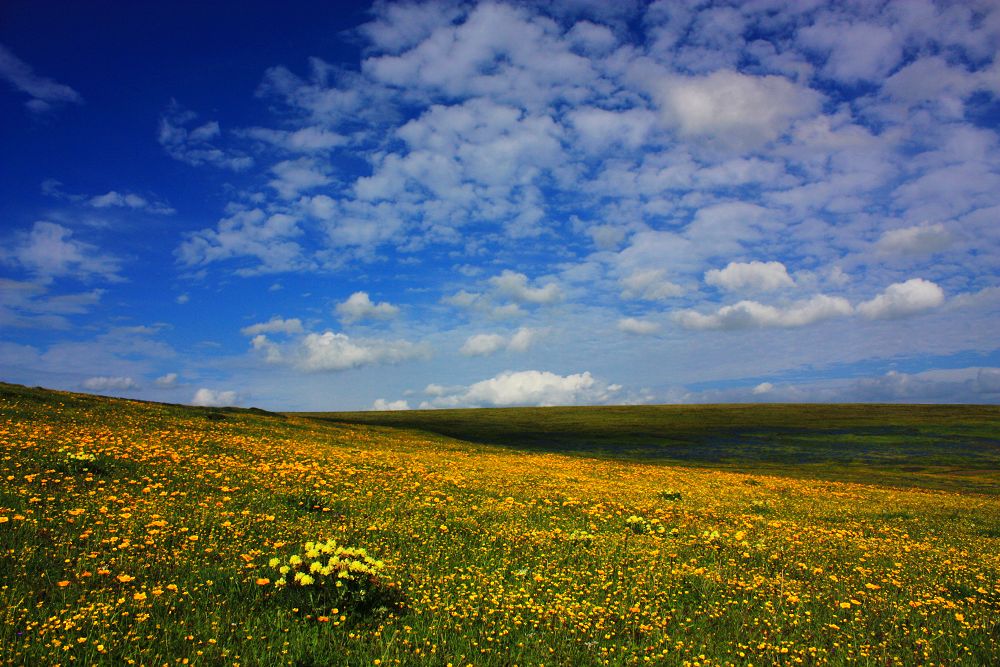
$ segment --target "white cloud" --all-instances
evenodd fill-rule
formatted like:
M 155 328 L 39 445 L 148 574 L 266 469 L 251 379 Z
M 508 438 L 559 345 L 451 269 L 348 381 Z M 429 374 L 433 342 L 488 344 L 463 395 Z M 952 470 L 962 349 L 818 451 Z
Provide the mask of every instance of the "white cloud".
M 530 347 L 541 337 L 547 333 L 541 330 L 525 327 L 520 327 L 510 338 L 507 348 L 512 351 L 519 352 L 525 351 Z
M 516 303 L 510 303 L 489 308 L 486 312 L 494 319 L 507 319 L 521 317 L 527 313 Z
M 71 87 L 35 73 L 29 65 L 17 57 L 0 43 L 0 78 L 7 80 L 12 86 L 32 97 L 25 105 L 32 113 L 40 113 L 50 110 L 56 103 L 84 103 L 81 95 Z
M 660 92 L 660 101 L 666 122 L 676 126 L 683 137 L 702 137 L 740 148 L 752 148 L 775 139 L 785 132 L 793 120 L 813 114 L 819 109 L 821 97 L 816 91 L 801 87 L 782 77 L 773 75 L 755 76 L 721 69 L 704 77 L 674 78 L 663 82 Z
M 456 241 L 462 238 L 456 230 L 463 226 L 484 221 L 503 225 L 508 235 L 517 238 L 535 237 L 544 232 L 544 197 L 539 187 L 546 174 L 565 165 L 566 161 L 561 143 L 562 128 L 550 115 L 530 115 L 515 106 L 495 103 L 481 96 L 451 105 L 436 104 L 398 128 L 396 135 L 405 143 L 395 152 L 373 154 L 372 174 L 355 180 L 353 191 L 358 201 L 388 205 L 404 212 L 420 231 L 421 242 L 444 240 Z
M 945 59 L 939 56 L 929 56 L 918 59 L 899 70 L 886 80 L 881 89 L 881 93 L 890 101 L 912 106 L 923 105 L 930 105 L 937 111 L 947 117 L 962 117 L 964 110 L 964 99 L 978 87 L 975 76 L 963 68 L 950 66 Z
M 661 269 L 646 269 L 633 272 L 620 281 L 624 289 L 621 294 L 624 299 L 642 299 L 652 301 L 663 300 L 679 296 L 684 293 L 684 288 L 666 279 L 666 271 Z
M 660 328 L 659 323 L 628 317 L 619 320 L 617 324 L 618 329 L 626 333 L 638 335 L 649 335 L 657 332 Z
M 420 407 L 525 406 L 532 405 L 542 406 L 609 403 L 622 391 L 619 385 L 609 385 L 595 378 L 588 372 L 563 376 L 549 372 L 530 370 L 518 372 L 507 371 L 494 377 L 437 397 Z
M 256 127 L 245 130 L 241 133 L 253 139 L 265 142 L 290 152 L 307 153 L 325 151 L 348 143 L 347 137 L 320 126 L 309 126 L 292 131 Z
M 878 249 L 882 252 L 888 254 L 915 255 L 930 254 L 942 251 L 948 248 L 953 242 L 952 236 L 942 223 L 926 224 L 885 231 L 877 243 Z
M 155 384 L 162 387 L 171 387 L 176 385 L 178 378 L 178 374 L 172 372 L 163 375 L 155 379 Z
M 794 286 L 794 282 L 788 274 L 785 266 L 781 262 L 775 261 L 766 262 L 752 261 L 748 263 L 730 262 L 723 270 L 713 269 L 705 273 L 705 282 L 710 285 L 714 285 L 730 291 L 748 290 L 755 291 L 770 291 Z
M 752 388 L 742 387 L 683 393 L 678 397 L 681 402 L 709 403 L 762 401 L 801 402 L 832 402 L 836 403 L 859 402 L 893 402 L 920 403 L 948 401 L 954 403 L 995 403 L 1000 387 L 1000 368 L 961 368 L 935 369 L 914 373 L 907 373 L 893 370 L 877 375 L 859 377 L 848 381 L 843 377 L 800 384 L 784 384 L 777 386 L 765 381 Z
M 386 399 L 378 398 L 373 403 L 371 410 L 376 411 L 396 411 L 411 410 L 409 403 L 405 400 L 387 401 Z
M 598 78 L 589 60 L 574 53 L 556 23 L 533 16 L 530 9 L 500 4 L 484 3 L 474 7 L 463 21 L 456 25 L 445 19 L 430 33 L 419 32 L 414 35 L 424 35 L 423 40 L 397 55 L 383 55 L 370 58 L 363 62 L 363 72 L 379 83 L 419 90 L 453 99 L 477 95 L 532 108 L 542 108 L 559 99 L 577 97 L 580 89 Z
M 50 287 L 47 283 L 27 281 L 18 281 L 0 278 L 0 327 L 67 329 L 71 327 L 66 315 L 81 315 L 90 311 L 91 307 L 100 302 L 105 290 L 97 289 L 76 293 L 49 294 Z
M 89 206 L 96 208 L 103 208 L 118 207 L 139 210 L 145 210 L 151 213 L 166 215 L 176 213 L 174 209 L 164 204 L 151 202 L 145 198 L 132 193 L 122 193 L 112 190 L 105 194 L 91 197 L 87 202 Z
M 567 37 L 576 48 L 592 56 L 605 54 L 615 46 L 618 41 L 611 29 L 606 26 L 595 23 L 588 20 L 581 20 L 574 24 L 573 28 L 567 33 Z
M 1000 368 L 980 368 L 977 374 L 976 383 L 980 392 L 984 393 L 995 394 L 1000 393 Z
M 209 121 L 200 125 L 193 126 L 193 122 L 197 119 L 197 115 L 181 107 L 173 101 L 161 117 L 158 132 L 158 140 L 170 157 L 194 166 L 208 164 L 236 171 L 242 171 L 251 167 L 254 162 L 252 158 L 239 152 L 220 149 L 213 143 L 222 135 L 218 121 Z
M 550 282 L 540 287 L 529 287 L 527 275 L 509 270 L 505 270 L 498 276 L 491 277 L 489 281 L 497 293 L 519 303 L 542 304 L 552 304 L 562 299 L 562 293 L 557 283 Z
M 845 298 L 816 295 L 810 299 L 795 302 L 783 308 L 764 304 L 750 300 L 744 300 L 732 305 L 723 306 L 714 313 L 704 314 L 691 310 L 682 311 L 676 314 L 674 318 L 683 328 L 699 330 L 710 329 L 732 330 L 768 327 L 799 327 L 832 318 L 850 315 L 853 309 Z
M 121 391 L 135 389 L 139 388 L 137 383 L 132 377 L 118 376 L 97 376 L 86 379 L 83 383 L 83 387 L 92 391 Z
M 303 249 L 295 239 L 303 234 L 297 218 L 284 213 L 269 214 L 258 208 L 236 212 L 220 221 L 215 229 L 204 229 L 187 235 L 175 253 L 180 262 L 188 267 L 201 266 L 233 258 L 246 257 L 255 258 L 258 262 L 257 266 L 240 268 L 236 272 L 241 275 L 250 275 L 308 269 L 314 265 L 303 256 Z
M 540 330 L 526 327 L 521 327 L 508 337 L 500 334 L 477 334 L 469 337 L 459 351 L 465 356 L 483 356 L 493 354 L 502 350 L 521 352 L 525 351 L 545 333 Z
M 191 399 L 190 404 L 195 406 L 210 407 L 224 407 L 237 405 L 239 401 L 237 392 L 231 391 L 214 390 L 206 388 L 199 388 Z
M 848 391 L 854 400 L 896 402 L 903 401 L 910 402 L 939 401 L 948 396 L 961 396 L 965 398 L 971 394 L 984 393 L 975 378 L 962 378 L 970 369 L 956 369 L 949 372 L 933 371 L 913 374 L 891 370 L 883 375 L 861 378 L 850 385 Z
M 498 334 L 476 334 L 468 338 L 462 346 L 460 350 L 463 355 L 470 356 L 480 356 L 489 355 L 499 351 L 505 348 L 507 344 L 506 338 Z
M 425 358 L 429 354 L 427 347 L 402 340 L 390 341 L 371 339 L 353 339 L 345 334 L 326 331 L 322 333 L 309 333 L 286 343 L 276 343 L 263 334 L 256 335 L 251 342 L 252 349 L 263 353 L 266 361 L 273 364 L 287 364 L 303 372 L 312 373 L 330 372 L 381 364 L 392 364 L 413 359 Z
M 120 281 L 120 260 L 110 255 L 102 254 L 96 246 L 72 239 L 73 231 L 61 225 L 45 221 L 37 221 L 29 232 L 17 234 L 7 250 L 0 249 L 0 260 L 20 266 L 45 283 L 56 277 L 72 277 L 83 280 L 99 277 L 109 281 Z
M 304 333 L 304 331 L 301 320 L 297 318 L 284 319 L 277 316 L 271 318 L 268 322 L 250 325 L 241 329 L 241 333 L 246 336 L 255 336 L 259 334 L 269 334 L 280 333 L 290 335 Z
M 882 293 L 870 300 L 859 304 L 857 308 L 858 312 L 870 319 L 895 319 L 917 314 L 940 306 L 945 299 L 943 290 L 935 283 L 919 278 L 914 278 L 901 283 L 895 283 L 891 285 Z
M 469 292 L 465 290 L 462 290 L 452 295 L 445 296 L 441 298 L 441 302 L 453 306 L 463 308 L 470 308 L 480 301 L 482 295 L 478 293 Z
M 844 83 L 875 80 L 888 74 L 901 59 L 903 44 L 898 34 L 888 28 L 863 21 L 843 22 L 832 20 L 821 20 L 815 24 L 801 29 L 798 34 L 798 40 L 805 48 L 825 54 L 827 59 L 821 71 L 825 76 Z
M 367 292 L 359 291 L 354 293 L 345 301 L 337 305 L 335 309 L 342 321 L 350 323 L 365 319 L 389 319 L 399 314 L 399 308 L 387 302 L 383 302 L 376 304 L 372 302 Z
M 313 189 L 329 183 L 331 179 L 325 174 L 325 165 L 311 158 L 300 158 L 295 160 L 287 160 L 280 162 L 271 168 L 271 172 L 276 176 L 269 183 L 278 193 L 282 199 L 294 199 L 300 192 Z
M 441 26 L 450 24 L 463 13 L 463 8 L 456 3 L 432 3 L 401 2 L 397 3 L 387 3 L 379 7 L 378 17 L 373 21 L 360 27 L 360 32 L 366 36 L 376 48 L 388 53 L 398 53 L 422 42 Z
M 579 145 L 589 152 L 601 153 L 612 147 L 617 148 L 622 147 L 633 150 L 643 145 L 656 125 L 656 116 L 653 112 L 643 109 L 631 109 L 624 111 L 612 111 L 596 108 L 584 108 L 571 111 L 568 115 L 568 120 L 576 132 Z

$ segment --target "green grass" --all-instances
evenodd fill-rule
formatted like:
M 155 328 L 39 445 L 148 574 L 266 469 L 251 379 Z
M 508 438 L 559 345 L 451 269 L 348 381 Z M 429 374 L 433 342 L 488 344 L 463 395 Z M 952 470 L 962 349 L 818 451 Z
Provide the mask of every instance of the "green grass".
M 733 406 L 461 411 L 326 418 L 126 401 L 0 384 L 0 665 L 110 664 L 305 665 L 526 665 L 749 664 L 985 665 L 1000 661 L 1000 495 L 977 447 L 951 447 L 964 431 L 974 445 L 995 436 L 995 408 L 899 408 L 883 421 L 866 406 Z M 277 588 L 272 556 L 284 563 L 317 537 L 364 550 L 385 567 L 344 596 L 332 587 Z M 920 450 L 939 462 L 907 472 L 897 428 L 921 437 Z M 421 430 L 349 421 L 422 418 Z M 807 427 L 819 414 L 831 424 L 825 429 Z M 862 485 L 830 481 L 853 474 Z M 756 441 L 740 459 L 739 441 Z M 973 475 L 983 488 L 959 483 Z
M 1000 492 L 1000 406 L 968 405 L 810 404 L 756 404 L 748 405 L 696 405 L 475 409 L 301 414 L 308 417 L 338 423 L 355 423 L 417 430 L 464 441 L 523 450 L 753 472 L 944 489 L 968 489 L 991 493 Z

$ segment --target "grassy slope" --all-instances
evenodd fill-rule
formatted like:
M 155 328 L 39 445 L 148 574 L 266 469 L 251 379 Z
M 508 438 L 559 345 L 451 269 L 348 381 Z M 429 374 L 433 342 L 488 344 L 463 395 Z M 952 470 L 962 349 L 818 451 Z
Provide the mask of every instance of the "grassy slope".
M 532 665 L 707 664 L 779 664 L 980 665 L 1000 662 L 1000 497 L 979 493 L 870 486 L 512 449 L 393 429 L 342 424 L 242 410 L 215 410 L 117 400 L 0 385 L 0 664 L 165 664 L 189 657 L 197 664 L 310 665 Z M 313 597 L 310 590 L 283 590 L 256 582 L 277 577 L 267 560 L 302 552 L 302 542 L 319 537 L 366 549 L 386 564 L 375 608 Z
M 811 477 L 939 488 L 963 488 L 992 493 L 1000 492 L 1000 406 L 772 404 L 768 405 L 719 405 L 530 408 L 341 413 L 302 413 L 306 416 L 338 423 L 359 423 L 425 431 L 465 441 L 537 451 Z

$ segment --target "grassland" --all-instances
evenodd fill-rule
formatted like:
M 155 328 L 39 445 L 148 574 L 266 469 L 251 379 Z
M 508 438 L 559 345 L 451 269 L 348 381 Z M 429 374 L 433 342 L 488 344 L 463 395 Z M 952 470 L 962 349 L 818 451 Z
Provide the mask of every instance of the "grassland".
M 995 493 L 997 417 L 993 408 L 889 409 L 801 408 L 788 407 L 672 409 L 670 429 L 657 409 L 627 408 L 588 421 L 593 432 L 580 439 L 579 411 L 446 413 L 398 428 L 356 423 L 359 417 L 284 415 L 151 404 L 0 385 L 0 664 L 40 664 L 445 665 L 768 665 L 772 664 L 983 665 L 1000 663 L 1000 497 Z M 811 461 L 808 475 L 795 467 L 796 455 Z M 907 487 L 906 465 L 921 466 Z
M 337 423 L 367 424 L 424 431 L 466 441 L 524 450 L 740 471 L 756 471 L 789 476 L 1000 493 L 1000 406 L 851 404 L 756 404 L 476 409 L 382 412 L 312 413 L 308 416 Z

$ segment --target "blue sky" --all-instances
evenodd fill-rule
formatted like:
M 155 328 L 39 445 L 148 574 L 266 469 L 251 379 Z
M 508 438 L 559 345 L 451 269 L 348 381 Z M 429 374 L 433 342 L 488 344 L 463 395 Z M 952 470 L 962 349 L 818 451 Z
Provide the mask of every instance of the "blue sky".
M 0 380 L 170 402 L 315 410 L 524 405 L 762 401 L 997 402 L 1000 397 L 1000 59 L 1000 9 L 995 2 L 605 2 L 569 0 L 525 3 L 190 3 L 178 4 L 4 2 L 0 12 Z

